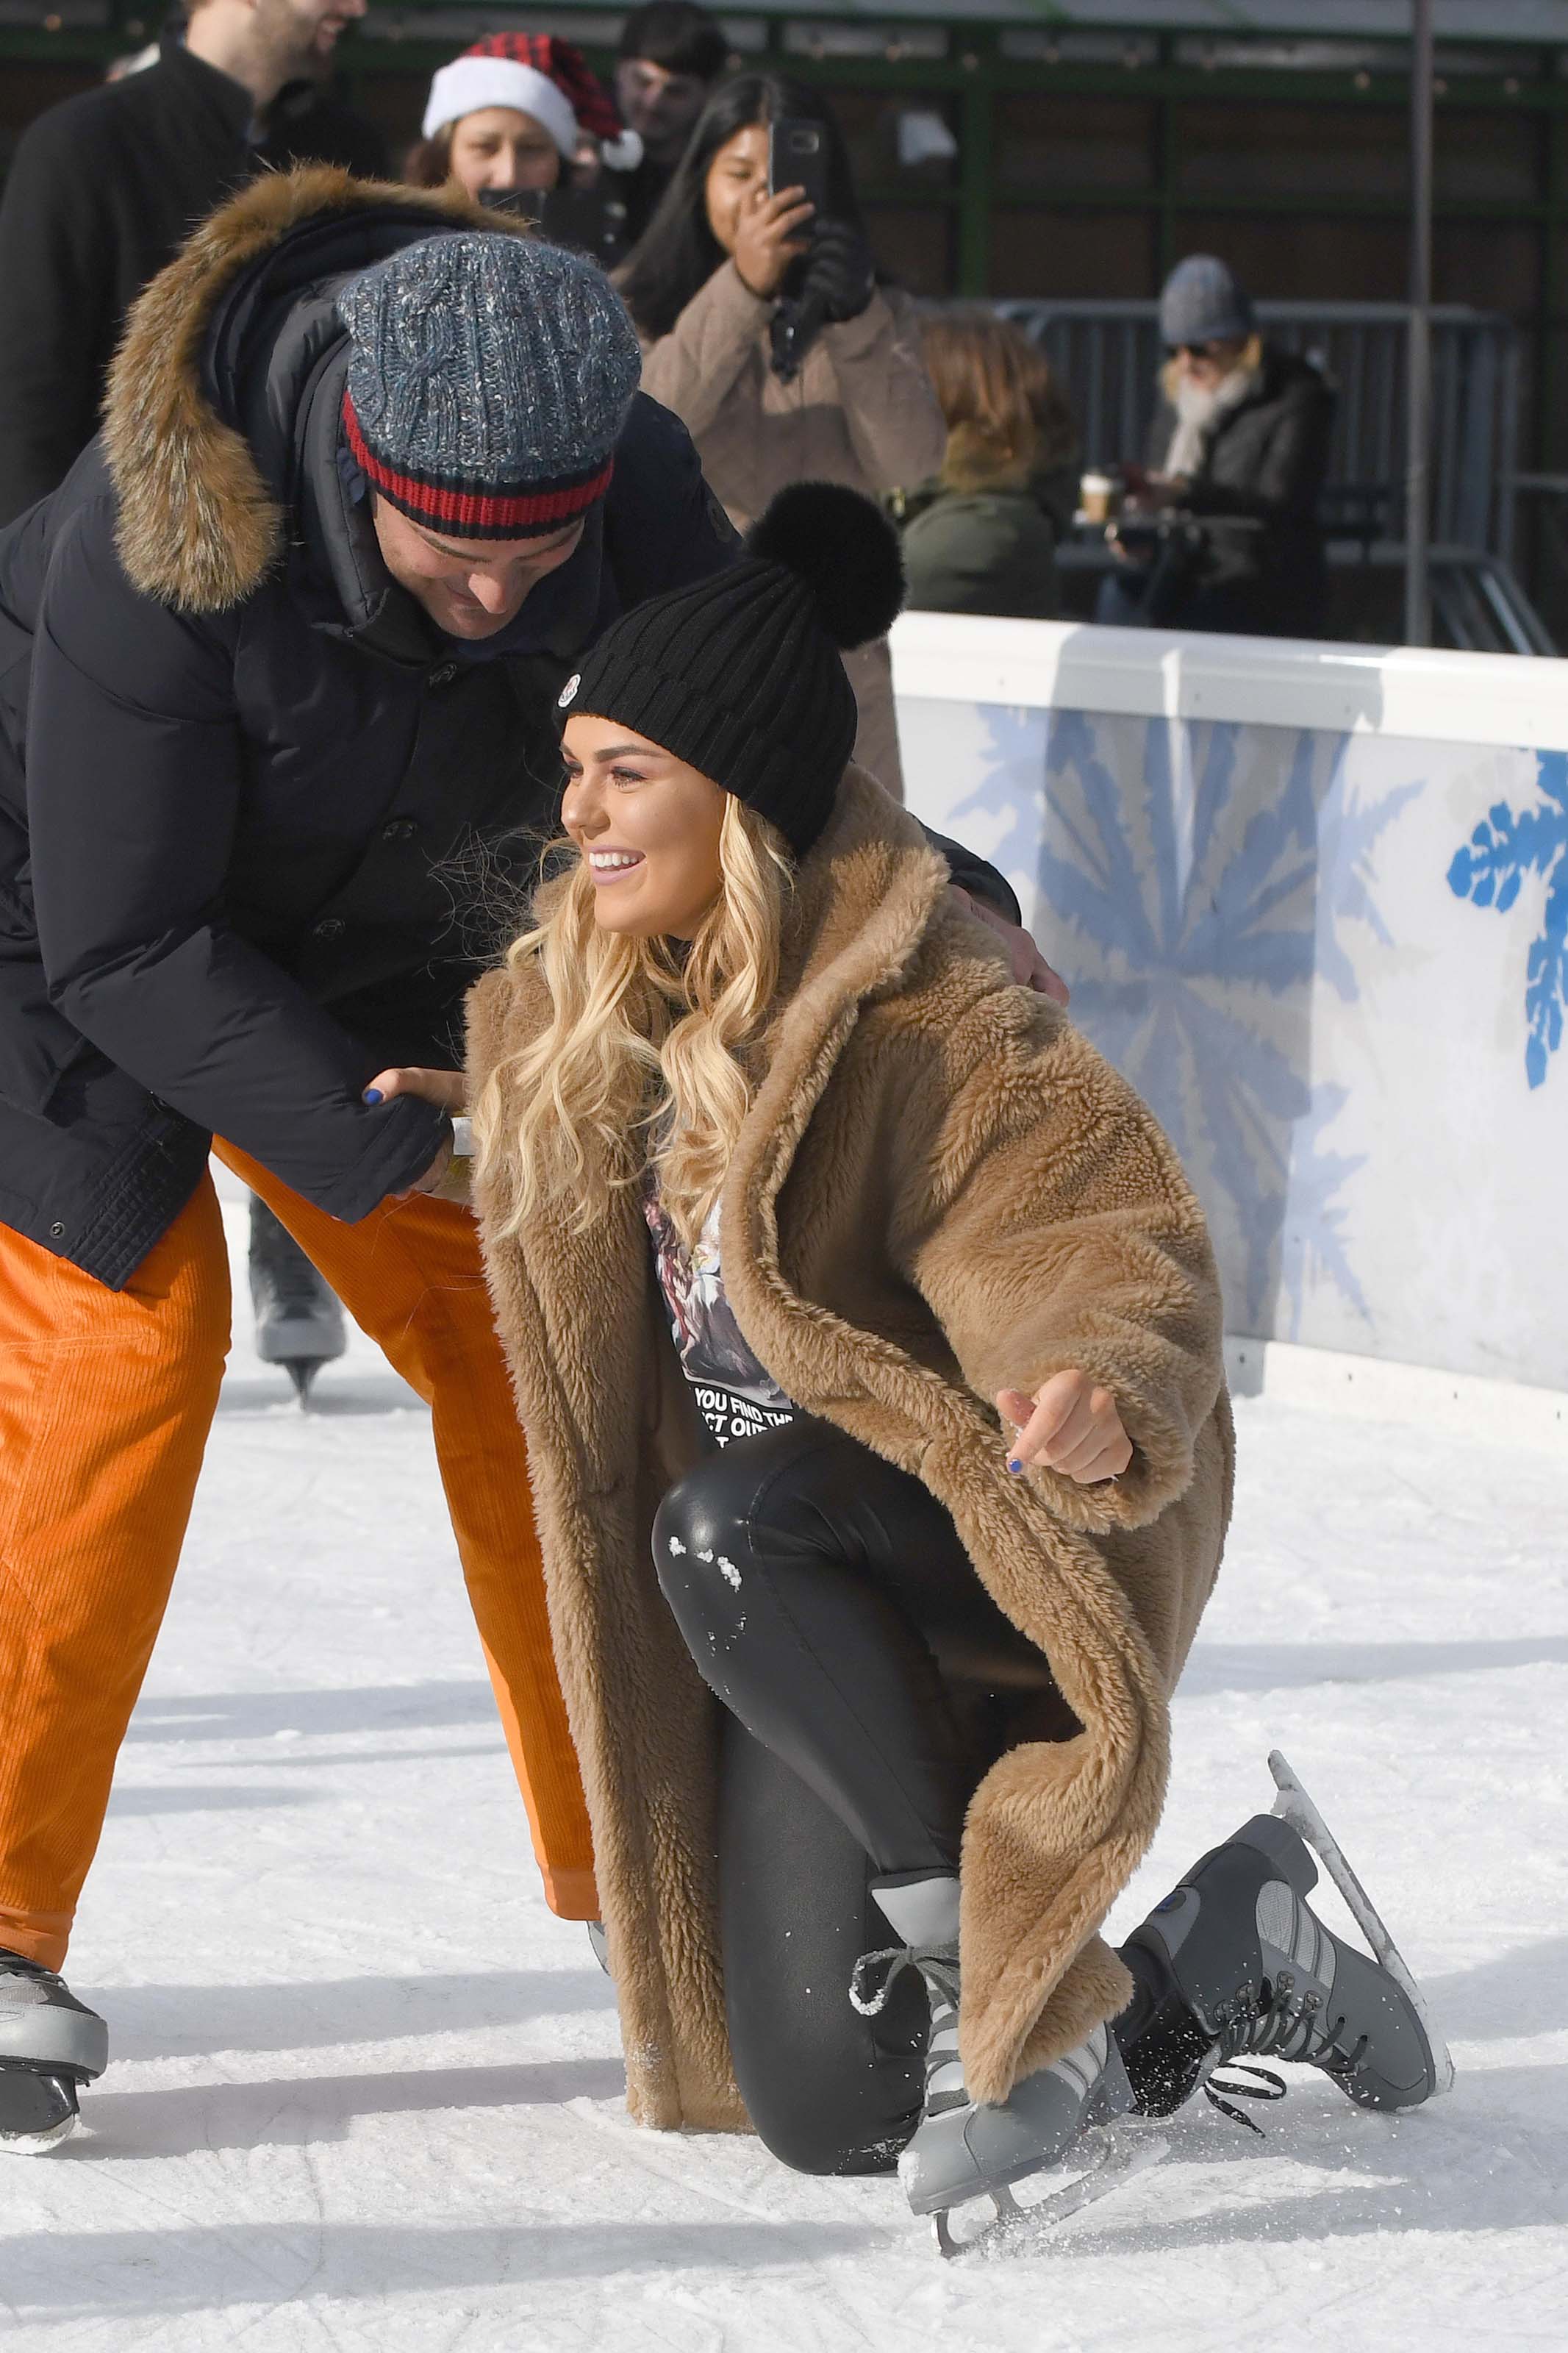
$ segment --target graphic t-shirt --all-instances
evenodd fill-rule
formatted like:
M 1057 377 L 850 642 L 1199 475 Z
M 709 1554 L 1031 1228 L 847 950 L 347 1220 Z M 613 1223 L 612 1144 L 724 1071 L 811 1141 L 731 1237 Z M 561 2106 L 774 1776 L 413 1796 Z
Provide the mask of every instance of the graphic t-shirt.
M 718 1204 L 711 1209 L 694 1250 L 689 1250 L 665 1213 L 651 1173 L 642 1198 L 652 1242 L 656 1270 L 679 1359 L 709 1429 L 721 1445 L 792 1422 L 799 1411 L 749 1349 L 725 1294 L 720 1261 Z

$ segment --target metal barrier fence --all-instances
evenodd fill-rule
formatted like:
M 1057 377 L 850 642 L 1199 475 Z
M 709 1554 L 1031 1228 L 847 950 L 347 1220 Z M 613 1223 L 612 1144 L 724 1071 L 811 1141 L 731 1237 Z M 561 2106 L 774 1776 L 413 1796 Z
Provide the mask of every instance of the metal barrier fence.
M 1336 384 L 1339 395 L 1324 523 L 1351 536 L 1399 541 L 1405 461 L 1405 310 L 1394 304 L 1272 301 L 1257 304 L 1258 321 L 1271 340 L 1318 363 Z M 1440 306 L 1433 311 L 1434 417 L 1432 539 L 1449 547 L 1482 551 L 1508 563 L 1512 554 L 1513 480 L 1518 463 L 1519 339 L 1503 316 L 1458 306 Z M 1002 301 L 993 305 L 1044 347 L 1058 371 L 1078 421 L 1086 462 L 1142 459 L 1157 400 L 1156 378 L 1163 358 L 1156 303 L 1127 301 Z

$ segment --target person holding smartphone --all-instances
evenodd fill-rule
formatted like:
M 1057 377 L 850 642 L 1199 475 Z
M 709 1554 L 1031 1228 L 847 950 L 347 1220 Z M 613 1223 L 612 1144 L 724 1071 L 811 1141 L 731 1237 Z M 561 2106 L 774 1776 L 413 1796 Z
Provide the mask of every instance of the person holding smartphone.
M 817 95 L 766 74 L 742 74 L 721 85 L 704 110 L 667 195 L 618 281 L 645 345 L 643 389 L 681 418 L 696 443 L 706 478 L 739 529 L 750 526 L 781 489 L 802 480 L 835 481 L 874 497 L 926 480 L 942 467 L 947 428 L 925 364 L 914 307 L 908 296 L 878 282 L 840 132 Z M 897 796 L 902 789 L 888 644 L 881 638 L 847 658 L 861 720 L 855 756 Z

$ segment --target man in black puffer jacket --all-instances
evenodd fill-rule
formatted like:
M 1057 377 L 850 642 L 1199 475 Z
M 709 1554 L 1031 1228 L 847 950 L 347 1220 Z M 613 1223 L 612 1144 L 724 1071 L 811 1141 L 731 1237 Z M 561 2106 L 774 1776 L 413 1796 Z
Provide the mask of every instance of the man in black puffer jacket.
M 55 1975 L 176 1560 L 227 1345 L 226 1261 L 206 1160 L 214 1138 L 433 1409 L 437 1451 L 550 1903 L 566 1917 L 596 1916 L 587 1821 L 552 1664 L 524 1456 L 467 1210 L 442 1198 L 451 1124 L 418 1100 L 363 1100 L 382 1065 L 458 1063 L 464 997 L 530 881 L 560 786 L 554 700 L 584 647 L 625 607 L 731 564 L 736 545 L 678 421 L 635 392 L 641 357 L 626 310 L 594 267 L 445 192 L 426 196 L 317 169 L 258 183 L 208 220 L 139 301 L 110 385 L 104 430 L 58 491 L 0 536 L 0 1525 L 10 1530 L 0 1656 L 0 2135 L 39 2145 L 70 2128 L 79 2084 L 104 2064 L 104 2031 Z

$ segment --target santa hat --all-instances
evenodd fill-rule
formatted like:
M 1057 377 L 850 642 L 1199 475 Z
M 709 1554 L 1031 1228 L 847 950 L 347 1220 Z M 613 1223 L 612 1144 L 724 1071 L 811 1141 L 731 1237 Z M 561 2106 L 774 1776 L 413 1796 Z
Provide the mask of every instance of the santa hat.
M 487 107 L 502 106 L 530 114 L 548 132 L 564 158 L 571 159 L 584 132 L 599 142 L 605 164 L 613 170 L 634 171 L 643 155 L 638 135 L 624 127 L 612 98 L 590 69 L 579 47 L 557 37 L 508 32 L 485 37 L 434 76 L 422 127 L 425 139 L 437 137 L 464 116 Z

